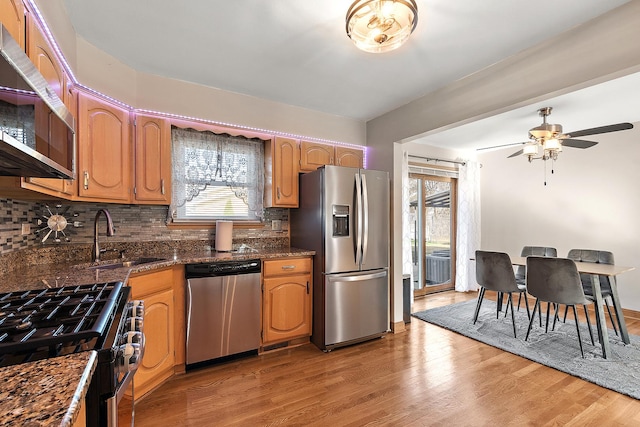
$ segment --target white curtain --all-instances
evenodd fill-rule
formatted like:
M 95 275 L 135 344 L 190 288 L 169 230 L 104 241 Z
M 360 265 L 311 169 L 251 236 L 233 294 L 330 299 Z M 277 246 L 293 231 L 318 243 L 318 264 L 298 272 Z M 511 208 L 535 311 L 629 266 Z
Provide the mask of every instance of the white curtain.
M 172 132 L 172 187 L 173 191 L 172 202 L 172 210 L 195 198 L 211 184 L 222 183 L 231 188 L 237 197 L 244 201 L 257 218 L 263 216 L 264 162 L 264 142 L 260 140 L 252 140 L 238 136 L 221 135 L 206 131 L 174 128 Z
M 475 250 L 480 247 L 480 164 L 472 161 L 467 161 L 465 165 L 459 168 L 458 190 L 456 250 L 456 267 L 455 290 L 463 292 L 479 289 L 475 278 L 475 263 L 469 260 L 475 256 Z
M 412 248 L 412 236 L 410 224 L 410 198 L 409 177 L 408 154 L 405 150 L 403 153 L 402 170 L 402 254 L 402 259 L 403 263 L 402 270 L 403 275 L 408 274 L 412 275 L 413 271 Z M 411 283 L 413 283 L 414 279 L 412 276 Z

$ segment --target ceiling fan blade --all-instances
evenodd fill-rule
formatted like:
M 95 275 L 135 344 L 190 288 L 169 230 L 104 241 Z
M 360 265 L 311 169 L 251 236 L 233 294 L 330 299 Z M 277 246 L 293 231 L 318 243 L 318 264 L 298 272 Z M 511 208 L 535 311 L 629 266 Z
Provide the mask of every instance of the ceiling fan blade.
M 522 154 L 523 154 L 524 150 L 522 149 L 521 149 L 507 157 L 508 158 L 516 157 Z
M 514 143 L 497 145 L 493 146 L 477 148 L 476 151 L 490 150 L 493 149 L 510 147 L 519 145 L 523 145 L 527 143 L 528 142 L 517 142 L 519 143 Z
M 599 143 L 598 142 L 585 140 L 573 139 L 563 139 L 561 144 L 565 147 L 568 147 L 584 149 L 589 148 Z
M 619 123 L 617 124 L 587 129 L 582 130 L 568 133 L 566 135 L 570 138 L 592 135 L 613 132 L 631 129 L 634 127 L 631 123 Z

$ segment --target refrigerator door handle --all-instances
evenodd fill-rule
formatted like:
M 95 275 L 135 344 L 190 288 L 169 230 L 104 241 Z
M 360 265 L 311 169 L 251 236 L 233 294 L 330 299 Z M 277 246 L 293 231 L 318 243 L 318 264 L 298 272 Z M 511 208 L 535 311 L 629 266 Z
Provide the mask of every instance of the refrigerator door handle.
M 362 235 L 362 253 L 361 262 L 363 266 L 366 262 L 368 245 L 369 225 L 369 214 L 368 191 L 367 186 L 366 175 L 361 175 L 362 189 L 362 216 L 363 220 Z
M 362 190 L 359 171 L 355 174 L 356 196 L 356 220 L 357 224 L 356 229 L 356 238 L 355 249 L 356 253 L 355 260 L 356 265 L 360 268 L 362 260 L 361 256 L 362 242 L 363 213 L 362 198 Z
M 386 277 L 388 273 L 385 269 L 384 271 L 381 271 L 369 274 L 359 275 L 326 275 L 328 282 L 333 282 L 337 281 L 342 282 L 349 282 L 362 281 Z

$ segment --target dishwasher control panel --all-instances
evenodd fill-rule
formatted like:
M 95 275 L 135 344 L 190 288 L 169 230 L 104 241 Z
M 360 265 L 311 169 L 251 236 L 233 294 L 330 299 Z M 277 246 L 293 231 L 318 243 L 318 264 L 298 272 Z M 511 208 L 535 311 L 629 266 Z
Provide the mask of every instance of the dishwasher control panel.
M 234 275 L 257 273 L 261 273 L 261 262 L 258 258 L 253 260 L 233 261 L 214 262 L 194 264 L 187 264 L 185 267 L 185 274 L 187 278 L 204 277 L 210 277 Z

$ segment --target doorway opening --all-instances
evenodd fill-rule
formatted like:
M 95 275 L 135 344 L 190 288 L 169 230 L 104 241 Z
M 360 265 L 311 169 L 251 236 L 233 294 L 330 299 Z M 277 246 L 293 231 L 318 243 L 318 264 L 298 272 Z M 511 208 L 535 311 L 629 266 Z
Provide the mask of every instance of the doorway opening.
M 409 173 L 409 180 L 410 222 L 411 232 L 413 275 L 413 284 L 414 296 L 422 296 L 431 293 L 454 289 L 455 267 L 456 196 L 457 188 L 457 179 L 452 177 L 436 176 L 413 173 Z

